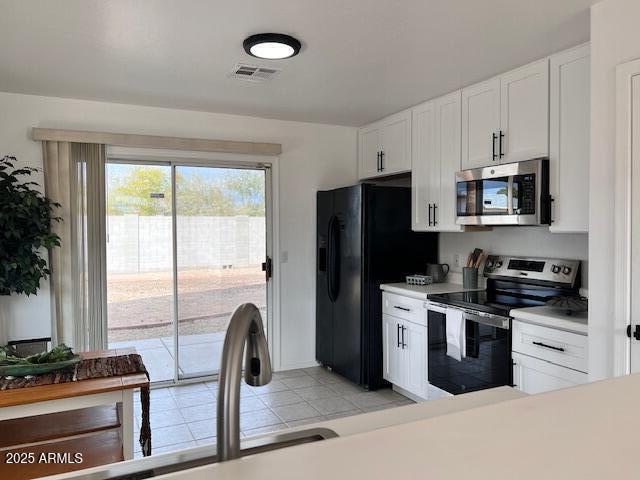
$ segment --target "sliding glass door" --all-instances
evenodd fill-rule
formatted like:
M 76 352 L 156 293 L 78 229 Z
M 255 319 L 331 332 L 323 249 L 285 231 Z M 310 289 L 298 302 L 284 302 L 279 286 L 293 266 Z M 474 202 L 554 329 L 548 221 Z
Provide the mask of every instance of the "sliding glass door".
M 171 381 L 217 374 L 228 320 L 235 307 L 246 302 L 255 303 L 261 310 L 267 326 L 269 286 L 263 267 L 268 255 L 269 240 L 269 170 L 265 168 L 235 168 L 180 164 L 176 161 L 157 164 L 111 160 L 107 166 L 107 257 L 108 339 L 110 347 L 134 347 L 141 354 L 153 381 Z
M 226 328 L 230 315 L 238 305 L 248 302 L 255 303 L 266 316 L 267 286 L 261 264 L 265 261 L 266 233 L 265 187 L 266 183 L 265 171 L 240 169 L 182 166 L 175 166 L 175 189 L 177 268 L 178 368 L 181 376 L 190 377 L 218 372 Z

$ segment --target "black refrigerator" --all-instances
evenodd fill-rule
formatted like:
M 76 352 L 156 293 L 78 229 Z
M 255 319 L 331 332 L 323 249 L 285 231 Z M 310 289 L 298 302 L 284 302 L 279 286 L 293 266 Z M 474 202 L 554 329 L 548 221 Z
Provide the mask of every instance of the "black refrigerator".
M 438 254 L 438 233 L 419 233 L 411 231 L 411 188 L 361 184 L 317 193 L 317 262 L 316 295 L 316 359 L 323 365 L 368 389 L 376 389 L 388 384 L 382 378 L 382 295 L 379 284 L 404 281 L 407 274 L 424 273 L 427 262 L 436 262 Z

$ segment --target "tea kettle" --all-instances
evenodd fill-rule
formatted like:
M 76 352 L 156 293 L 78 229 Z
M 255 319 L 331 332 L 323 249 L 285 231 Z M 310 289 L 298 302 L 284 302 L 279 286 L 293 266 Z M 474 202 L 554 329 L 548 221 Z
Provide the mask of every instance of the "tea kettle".
M 449 265 L 445 263 L 446 264 L 427 264 L 426 273 L 427 275 L 432 277 L 434 283 L 440 283 L 444 282 L 446 277 L 449 272 Z

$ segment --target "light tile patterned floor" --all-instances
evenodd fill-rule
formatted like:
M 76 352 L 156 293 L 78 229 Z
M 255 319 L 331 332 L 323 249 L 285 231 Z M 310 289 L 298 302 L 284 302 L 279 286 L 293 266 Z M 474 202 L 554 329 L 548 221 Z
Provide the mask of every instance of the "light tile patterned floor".
M 213 333 L 186 335 L 179 335 L 179 361 L 180 375 L 191 375 L 215 371 L 219 369 L 221 355 L 226 331 Z M 174 364 L 174 342 L 173 337 L 162 337 L 158 338 L 143 339 L 109 343 L 109 348 L 119 348 L 134 347 L 142 358 L 153 382 L 173 380 Z
M 245 384 L 241 385 L 241 433 L 243 437 L 287 429 L 301 425 L 414 403 L 405 397 L 389 389 L 368 392 L 338 375 L 319 367 L 274 373 L 273 380 L 263 387 L 251 387 Z M 161 453 L 178 450 L 204 444 L 215 445 L 217 382 L 207 382 L 188 385 L 155 389 L 151 391 L 151 418 L 153 453 Z M 137 439 L 139 432 L 140 406 L 138 398 L 135 405 L 136 424 L 134 445 L 136 458 L 141 457 L 140 449 Z

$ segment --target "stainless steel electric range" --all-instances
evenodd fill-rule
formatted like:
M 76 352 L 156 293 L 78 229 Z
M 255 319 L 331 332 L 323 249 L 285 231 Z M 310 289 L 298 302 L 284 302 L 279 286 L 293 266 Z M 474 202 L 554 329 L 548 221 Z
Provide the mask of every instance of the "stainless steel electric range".
M 483 275 L 487 278 L 486 290 L 429 295 L 428 338 L 428 379 L 430 384 L 453 394 L 457 394 L 505 385 L 512 385 L 511 334 L 511 309 L 543 305 L 553 297 L 578 296 L 580 283 L 580 261 L 556 259 L 500 256 L 493 255 L 486 258 Z M 462 360 L 457 360 L 447 355 L 447 341 L 446 336 L 447 310 L 460 310 L 464 321 L 465 351 Z

